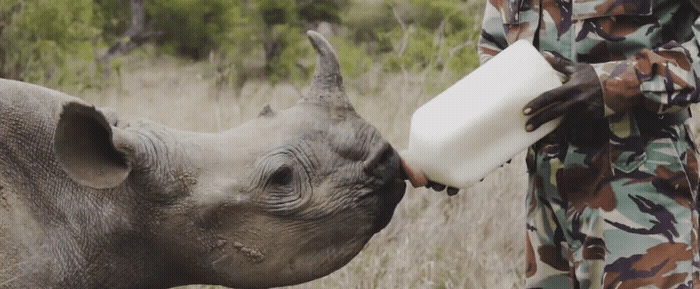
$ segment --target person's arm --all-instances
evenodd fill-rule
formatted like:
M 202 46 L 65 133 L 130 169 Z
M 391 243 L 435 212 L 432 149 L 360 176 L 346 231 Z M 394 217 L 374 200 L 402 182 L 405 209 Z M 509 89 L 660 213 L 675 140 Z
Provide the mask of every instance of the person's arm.
M 562 86 L 546 92 L 534 99 L 523 108 L 524 115 L 533 115 L 526 123 L 526 131 L 532 131 L 548 121 L 563 116 L 563 122 L 572 121 L 585 118 L 609 116 L 618 113 L 622 113 L 638 107 L 660 114 L 675 113 L 687 108 L 690 104 L 700 102 L 699 78 L 700 70 L 700 43 L 700 17 L 692 25 L 693 36 L 690 40 L 682 44 L 673 41 L 652 49 L 642 49 L 626 60 L 592 64 L 572 62 L 559 56 L 551 54 L 545 56 L 556 70 L 567 76 L 568 80 Z
M 656 49 L 643 49 L 627 60 L 602 63 L 592 65 L 599 78 L 603 94 L 606 116 L 616 113 L 626 111 L 640 104 L 647 110 L 660 114 L 677 112 L 685 108 L 692 103 L 700 102 L 700 92 L 697 88 L 700 83 L 698 76 L 700 72 L 699 46 L 700 34 L 700 17 L 693 24 L 694 37 L 688 42 L 681 44 L 674 42 L 667 43 Z
M 496 6 L 495 7 L 491 0 L 487 0 L 482 24 L 482 28 L 478 44 L 478 52 L 480 64 L 483 64 L 508 46 L 506 38 L 501 14 Z M 499 1 L 502 3 L 508 3 L 508 1 Z

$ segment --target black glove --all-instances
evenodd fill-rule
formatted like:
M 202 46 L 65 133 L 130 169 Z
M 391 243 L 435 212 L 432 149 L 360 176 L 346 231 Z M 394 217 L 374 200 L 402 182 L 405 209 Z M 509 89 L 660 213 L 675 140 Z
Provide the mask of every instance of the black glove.
M 562 125 L 568 125 L 587 119 L 602 118 L 604 114 L 604 103 L 602 89 L 597 75 L 593 68 L 590 64 L 573 62 L 561 56 L 546 52 L 544 56 L 554 69 L 566 76 L 566 80 L 562 86 L 543 93 L 525 106 L 522 112 L 526 115 L 534 115 L 526 122 L 526 131 L 532 131 L 553 119 L 563 116 Z

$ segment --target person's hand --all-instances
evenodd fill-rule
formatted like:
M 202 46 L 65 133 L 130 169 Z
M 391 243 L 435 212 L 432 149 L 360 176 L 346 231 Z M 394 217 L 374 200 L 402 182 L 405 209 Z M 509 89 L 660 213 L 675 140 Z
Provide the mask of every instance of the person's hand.
M 414 188 L 427 186 L 429 182 L 426 176 L 421 172 L 417 172 L 410 168 L 407 164 L 403 158 L 400 159 L 401 167 L 402 179 L 408 180 Z
M 451 187 L 432 181 L 428 181 L 428 184 L 425 185 L 425 187 L 429 188 L 435 191 L 440 192 L 444 190 L 446 190 L 447 195 L 452 196 L 453 196 L 459 193 L 460 189 L 459 188 Z
M 575 123 L 582 119 L 599 118 L 604 117 L 604 103 L 602 89 L 597 74 L 591 65 L 586 63 L 573 62 L 559 55 L 545 52 L 544 56 L 555 70 L 565 75 L 566 80 L 562 86 L 543 93 L 525 106 L 522 112 L 527 116 L 533 115 L 526 123 L 526 131 L 533 131 L 545 123 L 562 116 L 562 124 Z
M 438 192 L 442 191 L 447 189 L 447 194 L 450 196 L 456 195 L 459 191 L 459 188 L 450 187 L 427 179 L 427 177 L 421 172 L 417 172 L 411 169 L 402 158 L 401 161 L 402 178 L 409 180 L 409 181 L 413 187 L 426 187 L 434 190 Z

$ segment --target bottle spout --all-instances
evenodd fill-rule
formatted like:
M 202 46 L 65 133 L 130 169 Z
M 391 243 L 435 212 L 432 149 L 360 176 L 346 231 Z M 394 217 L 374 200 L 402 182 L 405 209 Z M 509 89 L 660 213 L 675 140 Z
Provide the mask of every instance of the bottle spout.
M 406 158 L 408 155 L 410 160 L 410 154 L 405 151 L 401 151 L 400 155 L 402 178 L 409 181 L 414 188 L 427 186 L 428 180 L 422 171 L 414 169 L 409 165 L 410 161 L 407 162 Z

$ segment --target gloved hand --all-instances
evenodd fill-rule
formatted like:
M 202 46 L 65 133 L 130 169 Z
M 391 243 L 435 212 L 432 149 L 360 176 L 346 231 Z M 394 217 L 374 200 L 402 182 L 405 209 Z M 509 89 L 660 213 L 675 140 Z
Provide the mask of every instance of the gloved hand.
M 562 116 L 562 126 L 575 123 L 583 119 L 600 118 L 604 117 L 604 102 L 602 89 L 597 75 L 593 68 L 590 64 L 573 62 L 561 56 L 545 52 L 545 58 L 555 70 L 565 75 L 565 81 L 562 86 L 543 93 L 523 107 L 523 113 L 528 116 L 533 115 L 526 123 L 526 131 L 533 131 L 545 123 Z

